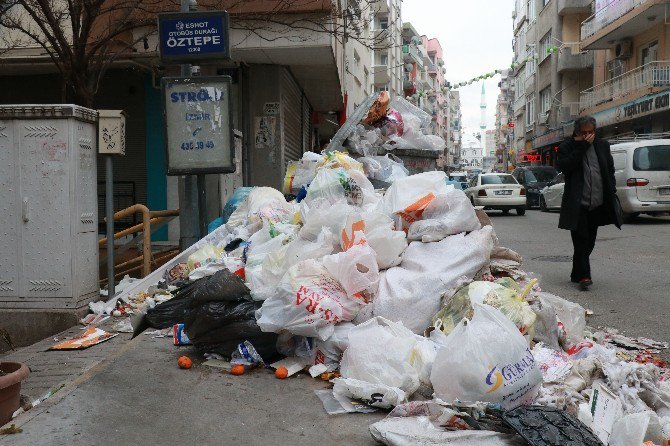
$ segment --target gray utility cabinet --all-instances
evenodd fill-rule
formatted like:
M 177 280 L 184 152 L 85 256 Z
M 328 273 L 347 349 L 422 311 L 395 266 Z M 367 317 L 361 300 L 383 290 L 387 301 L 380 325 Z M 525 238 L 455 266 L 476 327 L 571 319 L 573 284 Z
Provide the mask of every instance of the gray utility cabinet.
M 71 105 L 3 105 L 0 111 L 0 309 L 77 309 L 98 298 L 97 189 L 96 159 L 97 149 L 97 111 Z

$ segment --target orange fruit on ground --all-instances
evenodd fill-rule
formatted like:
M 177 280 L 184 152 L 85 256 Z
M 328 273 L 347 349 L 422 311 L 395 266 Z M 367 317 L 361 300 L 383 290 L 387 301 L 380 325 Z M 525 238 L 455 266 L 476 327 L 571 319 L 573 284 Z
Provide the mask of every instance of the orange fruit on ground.
M 193 365 L 192 361 L 189 357 L 185 356 L 181 356 L 178 360 L 178 366 L 183 369 L 190 369 Z
M 245 368 L 243 365 L 239 364 L 238 365 L 234 365 L 231 369 L 230 374 L 235 375 L 237 376 L 242 375 L 245 373 Z
M 279 379 L 284 379 L 288 377 L 288 371 L 286 367 L 278 367 L 275 372 L 275 376 Z

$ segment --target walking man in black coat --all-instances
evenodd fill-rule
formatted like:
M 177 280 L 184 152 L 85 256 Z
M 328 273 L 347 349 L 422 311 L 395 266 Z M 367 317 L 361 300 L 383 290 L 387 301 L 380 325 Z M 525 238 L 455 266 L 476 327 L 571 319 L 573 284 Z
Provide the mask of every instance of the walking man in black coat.
M 571 231 L 574 250 L 571 281 L 579 284 L 580 288 L 585 291 L 593 284 L 589 258 L 594 248 L 599 226 L 614 224 L 621 229 L 622 219 L 616 189 L 613 160 L 608 142 L 595 136 L 596 120 L 588 115 L 575 120 L 573 135 L 562 143 L 558 148 L 557 167 L 565 176 L 565 185 L 559 222 L 559 228 Z

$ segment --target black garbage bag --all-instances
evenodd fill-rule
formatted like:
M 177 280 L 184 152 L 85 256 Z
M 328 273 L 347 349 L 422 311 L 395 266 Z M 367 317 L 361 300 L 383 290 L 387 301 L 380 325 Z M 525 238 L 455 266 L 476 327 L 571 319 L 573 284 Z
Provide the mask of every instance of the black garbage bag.
M 185 296 L 176 296 L 170 300 L 155 306 L 155 307 L 148 310 L 144 318 L 145 323 L 150 327 L 157 329 L 162 329 L 169 328 L 179 323 L 183 322 L 185 310 L 186 310 L 189 302 Z
M 241 300 L 250 300 L 249 290 L 241 279 L 226 268 L 210 276 L 204 277 L 193 282 L 187 283 L 175 291 L 175 297 L 148 310 L 146 316 L 146 323 L 151 327 L 159 329 L 169 328 L 176 324 L 185 322 L 185 310 L 212 301 L 226 301 L 233 302 Z
M 224 269 L 211 276 L 201 279 L 179 294 L 187 296 L 187 305 L 182 314 L 182 318 L 189 340 L 200 353 L 217 353 L 227 357 L 236 349 L 237 345 L 245 341 L 250 341 L 266 362 L 276 356 L 276 334 L 262 332 L 256 323 L 255 312 L 261 307 L 262 302 L 252 301 L 248 288 L 239 277 Z

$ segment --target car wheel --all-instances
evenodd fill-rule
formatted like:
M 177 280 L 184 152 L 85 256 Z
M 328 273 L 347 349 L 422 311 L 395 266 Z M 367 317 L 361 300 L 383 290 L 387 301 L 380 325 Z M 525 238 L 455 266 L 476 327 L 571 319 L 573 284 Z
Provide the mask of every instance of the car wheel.
M 543 196 L 540 196 L 539 202 L 540 210 L 543 212 L 548 212 L 548 208 L 547 207 L 546 202 Z
M 515 209 L 517 210 L 516 211 L 517 215 L 521 216 L 525 215 L 526 211 L 525 207 L 519 207 Z

